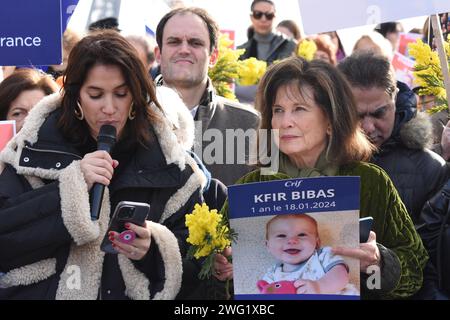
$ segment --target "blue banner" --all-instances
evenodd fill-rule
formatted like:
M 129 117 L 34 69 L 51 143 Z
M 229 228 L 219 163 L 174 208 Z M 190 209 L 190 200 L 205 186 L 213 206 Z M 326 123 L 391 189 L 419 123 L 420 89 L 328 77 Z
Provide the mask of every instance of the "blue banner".
M 64 32 L 67 28 L 67 26 L 74 11 L 79 1 L 80 0 L 61 0 L 61 8 L 62 26 L 62 30 L 63 34 Z
M 60 0 L 7 0 L 2 2 L 0 13 L 0 65 L 31 66 L 61 64 L 62 60 L 62 49 L 61 44 L 62 40 L 61 25 L 61 4 Z
M 294 214 L 308 212 L 344 211 L 345 210 L 359 210 L 359 203 L 360 199 L 359 195 L 360 181 L 360 177 L 316 177 L 318 178 L 296 179 L 236 185 L 228 187 L 229 203 L 229 213 L 230 219 L 257 216 L 266 216 L 284 214 Z

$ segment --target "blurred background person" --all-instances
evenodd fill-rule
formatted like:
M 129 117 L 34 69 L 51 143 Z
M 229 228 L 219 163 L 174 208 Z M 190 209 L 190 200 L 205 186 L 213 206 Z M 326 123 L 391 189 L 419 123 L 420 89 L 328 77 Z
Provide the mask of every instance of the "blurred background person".
M 0 299 L 127 300 L 174 299 L 180 289 L 182 273 L 198 282 L 197 273 L 191 274 L 182 268 L 182 259 L 188 250 L 185 214 L 193 210 L 195 204 L 204 202 L 201 192 L 206 182 L 206 178 L 188 153 L 193 143 L 194 124 L 182 101 L 172 90 L 165 88 L 156 89 L 132 47 L 119 33 L 107 30 L 84 37 L 74 48 L 69 57 L 62 95 L 53 94 L 37 105 L 27 120 L 24 129 L 0 155 L 4 168 L 0 175 L 0 269 L 5 275 L 0 277 Z M 122 200 L 149 203 L 151 208 L 143 227 L 129 222 L 124 227 L 136 233 L 136 238 L 127 243 L 122 243 L 116 230 L 106 233 L 113 210 Z M 90 191 L 95 183 L 106 185 L 99 219 L 93 222 L 90 215 Z M 105 124 L 115 127 L 117 140 L 110 153 L 97 149 L 99 132 Z M 81 276 L 79 291 L 69 286 L 72 265 L 77 266 Z M 100 246 L 106 234 L 117 254 L 101 252 Z
M 59 87 L 52 77 L 42 72 L 35 69 L 24 68 L 16 70 L 13 74 L 0 83 L 0 120 L 16 120 L 16 131 L 18 132 L 22 127 L 25 119 L 31 109 L 44 97 L 58 91 Z
M 16 68 L 16 66 L 1 66 L 2 70 L 3 78 L 1 79 L 5 79 L 13 73 Z
M 332 41 L 337 49 L 336 56 L 336 61 L 339 62 L 345 58 L 346 56 L 346 54 L 343 46 L 339 36 L 337 32 L 335 31 L 331 32 L 327 32 L 322 34 L 328 34 L 331 38 Z
M 432 127 L 428 116 L 417 111 L 417 101 L 413 92 L 406 87 L 399 88 L 396 80 L 394 71 L 387 58 L 369 53 L 363 53 L 349 56 L 338 65 L 338 67 L 350 84 L 356 102 L 361 125 L 367 136 L 378 148 L 378 152 L 372 157 L 371 162 L 381 167 L 388 173 L 399 193 L 414 222 L 419 223 L 420 212 L 425 202 L 433 196 L 443 185 L 449 177 L 449 169 L 442 157 L 428 149 L 432 143 Z
M 119 23 L 117 18 L 115 17 L 107 17 L 98 20 L 90 24 L 88 28 L 89 32 L 101 31 L 102 30 L 111 30 L 119 32 L 121 32 L 121 29 L 119 29 Z

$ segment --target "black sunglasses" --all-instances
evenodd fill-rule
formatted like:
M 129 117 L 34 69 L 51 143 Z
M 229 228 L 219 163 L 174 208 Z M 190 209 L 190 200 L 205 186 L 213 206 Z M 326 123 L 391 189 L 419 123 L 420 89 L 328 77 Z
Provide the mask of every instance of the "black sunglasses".
M 256 20 L 260 20 L 264 14 L 267 20 L 272 20 L 275 16 L 276 15 L 272 12 L 264 12 L 256 10 L 252 12 L 253 19 L 254 17 Z

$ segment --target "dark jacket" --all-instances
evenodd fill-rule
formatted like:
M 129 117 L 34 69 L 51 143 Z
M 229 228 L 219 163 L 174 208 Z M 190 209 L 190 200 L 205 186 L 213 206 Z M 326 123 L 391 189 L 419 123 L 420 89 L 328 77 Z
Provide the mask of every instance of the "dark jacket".
M 89 196 L 87 186 L 80 168 L 80 160 L 85 153 L 96 150 L 95 141 L 80 148 L 67 141 L 58 130 L 56 124 L 60 115 L 60 100 L 59 93 L 46 98 L 34 107 L 21 131 L 0 155 L 4 169 L 0 176 L 0 270 L 5 275 L 0 276 L 0 299 L 174 299 L 180 289 L 182 273 L 182 258 L 187 250 L 187 232 L 184 215 L 192 211 L 195 203 L 204 202 L 201 193 L 206 183 L 206 178 L 186 150 L 192 146 L 185 140 L 189 135 L 185 131 L 193 128 L 193 124 L 183 126 L 183 120 L 173 123 L 175 118 L 169 115 L 152 128 L 152 142 L 149 148 L 126 141 L 117 143 L 111 156 L 120 161 L 110 185 L 106 188 L 99 220 L 94 222 L 90 220 Z M 146 202 L 151 206 L 147 224 L 152 236 L 151 246 L 146 256 L 140 261 L 130 260 L 122 255 L 104 254 L 100 249 L 100 244 L 105 234 L 112 210 L 118 202 L 123 200 Z M 177 116 L 190 123 L 181 106 Z
M 395 123 L 392 135 L 380 148 L 379 152 L 375 155 L 371 161 L 384 169 L 392 180 L 409 212 L 414 222 L 417 223 L 422 208 L 426 201 L 432 197 L 443 185 L 449 177 L 449 169 L 444 159 L 427 148 L 432 142 L 432 130 L 430 121 L 427 115 L 420 113 L 416 115 L 415 102 L 415 98 L 411 90 L 404 88 L 400 82 L 400 90 L 397 98 Z
M 270 50 L 267 57 L 257 57 L 257 46 L 258 44 L 254 37 L 251 38 L 246 42 L 238 47 L 238 49 L 245 49 L 244 54 L 239 57 L 240 60 L 244 60 L 249 58 L 254 57 L 260 60 L 266 61 L 269 65 L 277 60 L 281 60 L 290 56 L 294 52 L 297 45 L 295 41 L 289 38 L 282 33 L 276 32 L 271 42 Z

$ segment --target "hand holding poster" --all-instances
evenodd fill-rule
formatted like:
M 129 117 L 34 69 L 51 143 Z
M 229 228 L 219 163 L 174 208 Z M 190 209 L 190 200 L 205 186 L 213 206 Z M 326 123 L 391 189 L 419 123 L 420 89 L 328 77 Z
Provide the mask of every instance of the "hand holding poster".
M 358 247 L 359 243 L 358 221 L 359 217 L 359 177 L 320 177 L 255 183 L 229 187 L 229 207 L 230 225 L 238 235 L 238 241 L 233 247 L 234 288 L 236 299 L 359 299 L 359 260 L 333 255 L 332 246 Z

